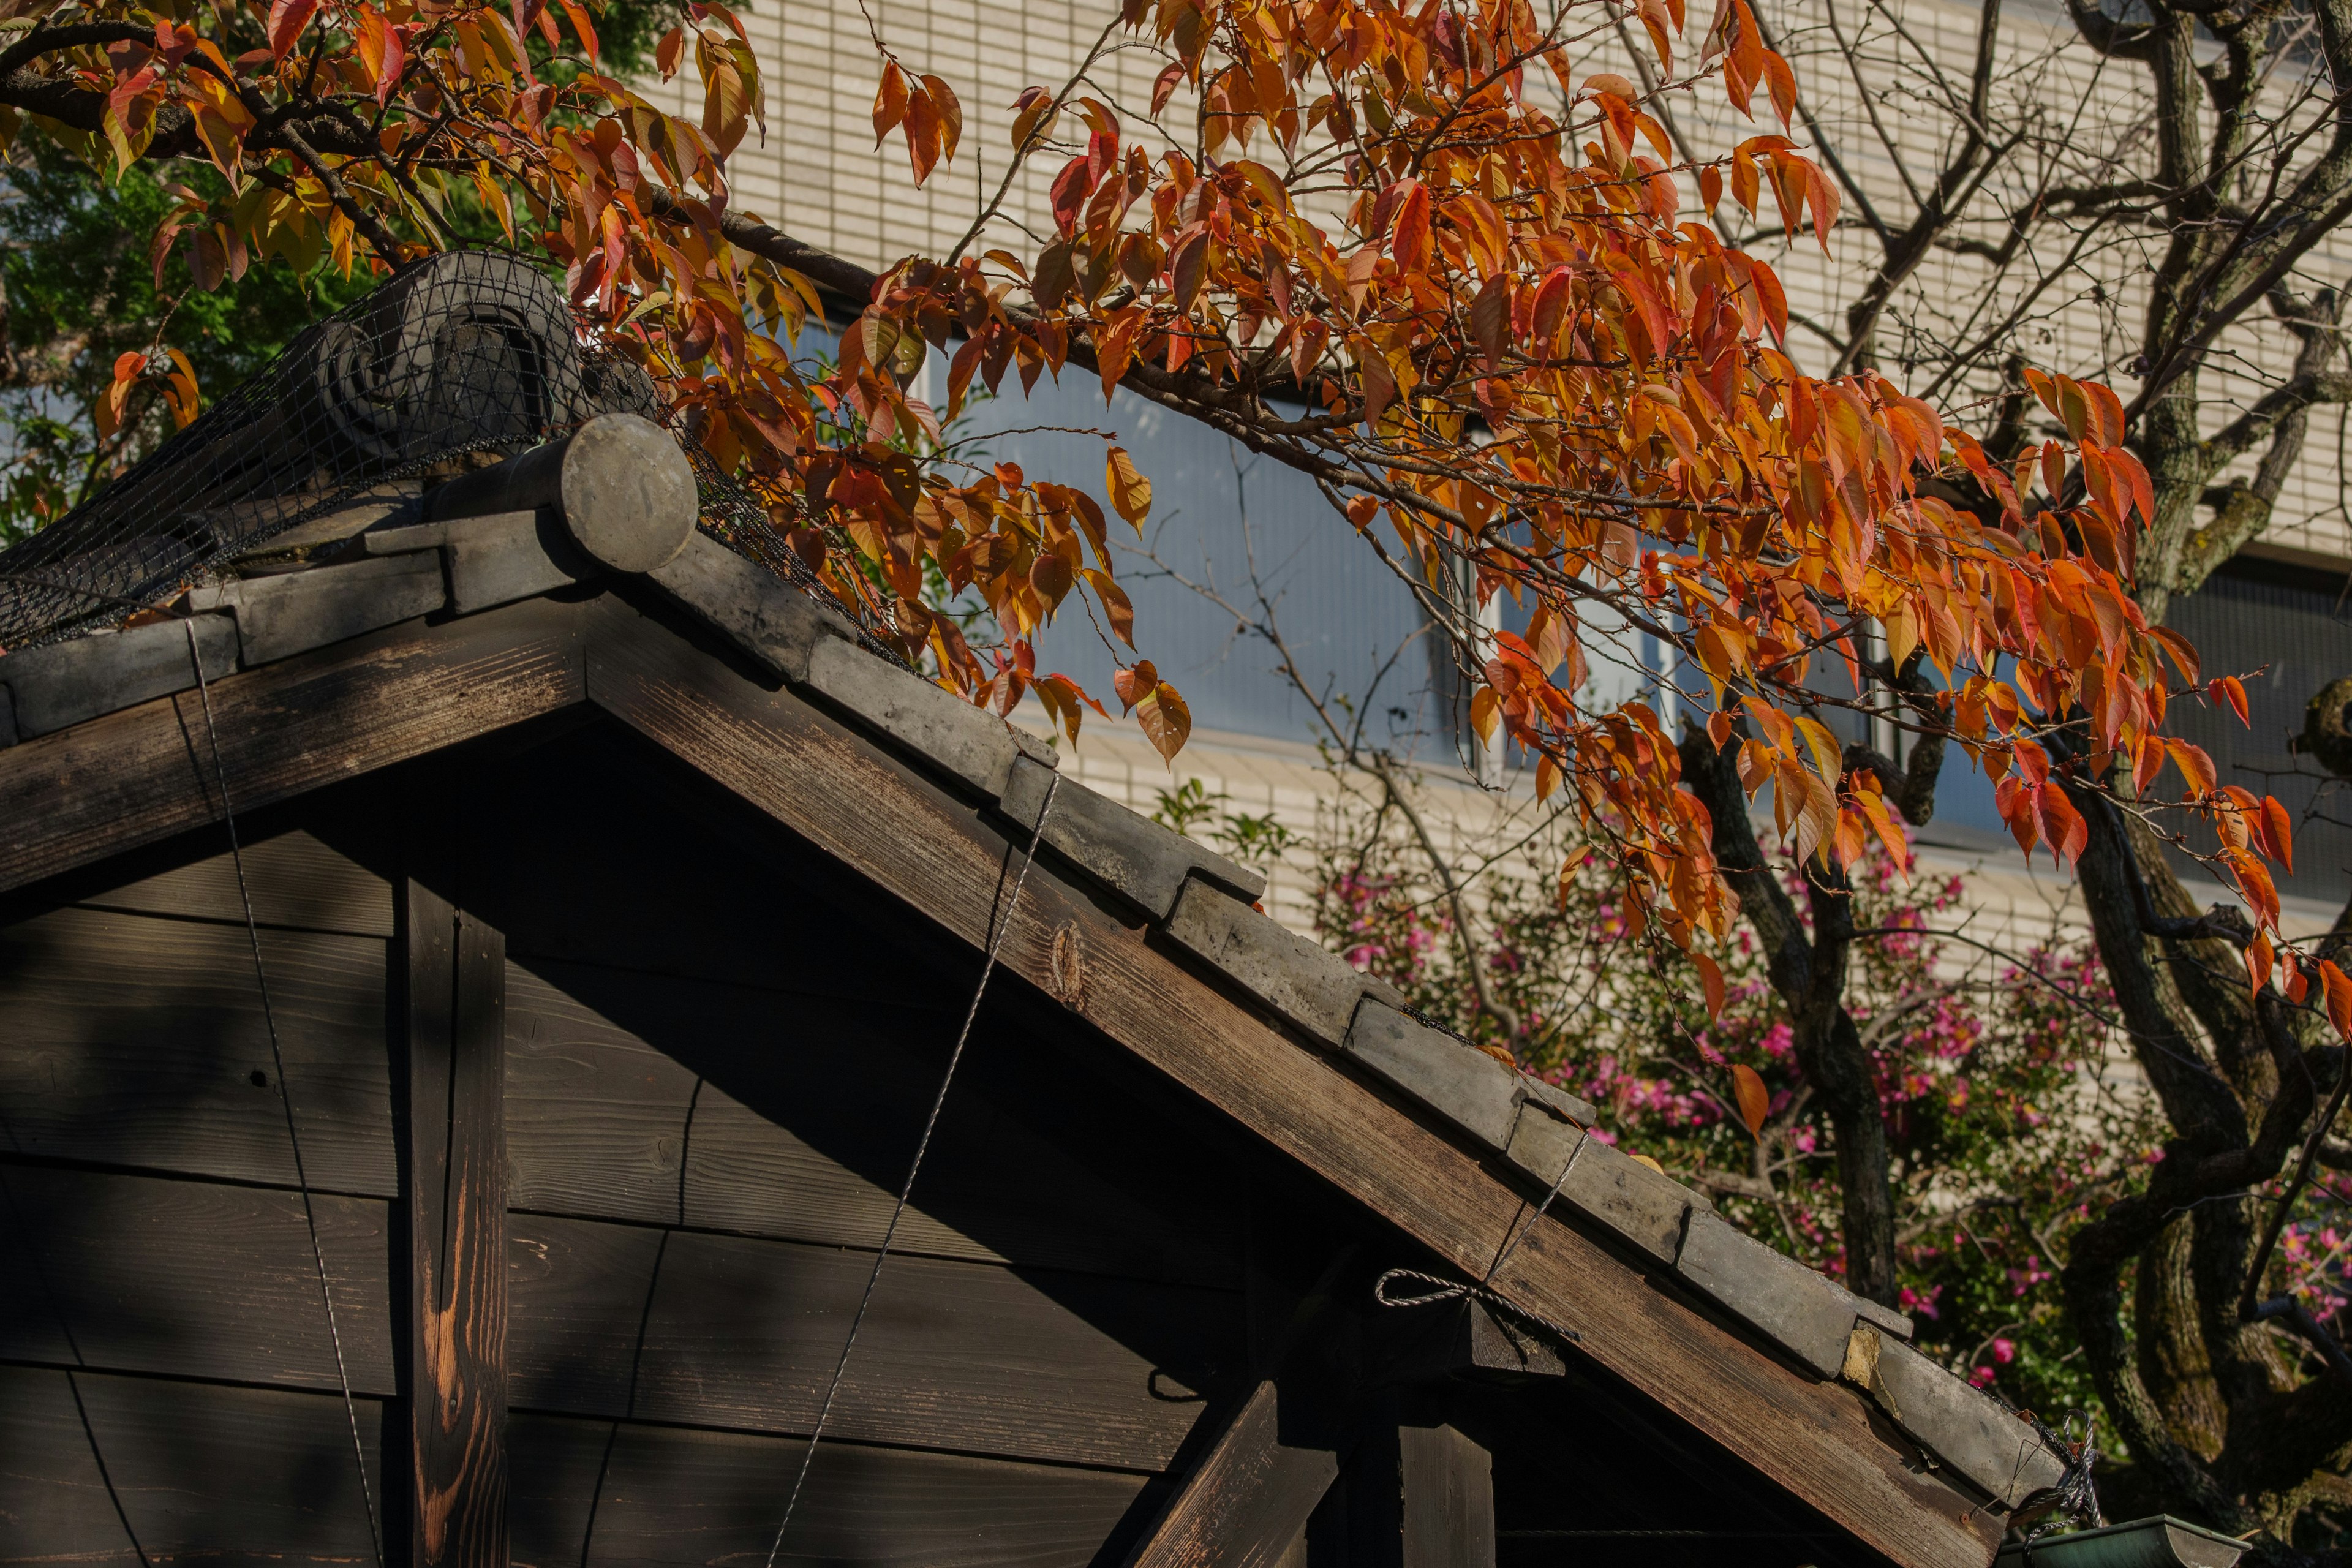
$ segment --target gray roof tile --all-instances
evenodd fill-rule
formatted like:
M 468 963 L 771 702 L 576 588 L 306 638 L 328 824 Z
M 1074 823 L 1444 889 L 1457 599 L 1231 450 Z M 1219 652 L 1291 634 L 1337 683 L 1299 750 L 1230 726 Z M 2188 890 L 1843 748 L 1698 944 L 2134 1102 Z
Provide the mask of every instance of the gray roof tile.
M 1582 1128 L 1552 1116 L 1538 1108 L 1530 1108 L 1517 1118 L 1505 1156 L 1507 1162 L 1549 1193 L 1561 1179 L 1587 1135 Z
M 194 687 L 197 677 L 190 656 L 189 620 L 174 619 L 113 633 L 94 634 L 0 656 L 0 683 L 10 690 L 17 735 L 29 740 L 106 713 Z M 206 680 L 231 673 L 236 668 L 238 653 L 236 622 L 226 616 L 194 616 Z
M 1844 1371 L 1849 1379 L 1864 1384 L 1893 1421 L 1948 1467 L 2012 1510 L 2033 1494 L 2056 1485 L 2064 1474 L 2064 1462 L 2044 1443 L 2032 1425 L 1914 1349 L 1864 1324 L 1855 1327 Z
M 1815 1270 L 1747 1236 L 1714 1214 L 1693 1213 L 1676 1262 L 1676 1271 L 1694 1287 L 1762 1331 L 1824 1377 L 1835 1377 L 1844 1363 L 1848 1341 L 1856 1321 L 1862 1300 Z
M 867 725 L 992 799 L 1002 797 L 1020 750 L 1006 721 L 962 700 L 935 684 L 862 650 L 854 643 L 824 639 L 812 647 L 805 684 Z
M 810 656 L 820 639 L 852 640 L 854 633 L 846 618 L 824 607 L 764 568 L 698 531 L 675 557 L 648 574 L 651 580 L 704 621 L 774 679 L 800 685 L 807 680 Z
M 1368 998 L 1360 1005 L 1345 1042 L 1346 1054 L 1388 1082 L 1441 1115 L 1490 1150 L 1507 1149 L 1520 1111 L 1514 1071 L 1477 1049 L 1417 1022 L 1381 1002 Z
M 359 561 L 353 563 L 248 579 L 233 585 L 233 594 L 222 595 L 235 614 L 245 664 L 254 667 L 441 609 L 447 596 L 440 556 L 422 553 Z
M 563 532 L 561 522 L 543 512 L 522 511 L 488 515 L 446 522 L 443 550 L 446 558 L 451 607 L 458 615 L 468 615 L 522 598 L 535 596 L 600 574 L 605 569 L 582 553 Z
M 1598 1138 L 1587 1137 L 1580 1142 L 1559 1190 L 1560 1200 L 1611 1229 L 1641 1250 L 1664 1263 L 1674 1263 L 1681 1241 L 1685 1216 L 1706 1200 Z
M 1598 1115 L 1594 1106 L 1551 1083 L 1523 1074 L 1517 1088 L 1521 1101 L 1542 1104 L 1559 1116 L 1584 1127 L 1598 1126 Z
M 1864 1298 L 1856 1297 L 1857 1316 L 1897 1338 L 1907 1342 L 1915 1336 L 1916 1325 L 1908 1315 Z
M 1196 878 L 1185 882 L 1163 931 L 1171 941 L 1191 951 L 1316 1040 L 1334 1047 L 1343 1041 L 1365 991 L 1365 977 L 1328 950 L 1284 927 L 1216 886 Z
M 1129 900 L 1153 920 L 1167 919 L 1188 877 L 1197 874 L 1251 902 L 1263 895 L 1265 880 L 1193 841 L 1066 776 L 1055 791 L 1043 841 L 1067 860 Z M 1055 768 L 1024 756 L 1012 767 L 1000 800 L 1002 812 L 1024 829 L 1035 826 Z

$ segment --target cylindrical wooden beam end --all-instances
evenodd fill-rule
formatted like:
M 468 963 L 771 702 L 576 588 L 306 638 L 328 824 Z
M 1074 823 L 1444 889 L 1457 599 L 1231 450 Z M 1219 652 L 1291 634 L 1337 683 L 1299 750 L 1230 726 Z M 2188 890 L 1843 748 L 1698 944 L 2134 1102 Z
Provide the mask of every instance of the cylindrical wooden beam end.
M 659 426 L 635 415 L 612 414 L 593 418 L 570 438 L 561 462 L 561 489 L 563 518 L 572 539 L 591 556 L 616 572 L 646 573 L 664 565 L 684 549 L 698 521 L 698 490 L 691 464 L 672 436 Z
M 444 521 L 551 508 L 560 515 L 570 536 L 591 558 L 615 572 L 646 573 L 665 564 L 684 548 L 698 520 L 698 492 L 691 464 L 674 438 L 660 426 L 635 414 L 606 414 L 591 419 L 570 436 L 437 487 L 424 499 L 425 521 Z

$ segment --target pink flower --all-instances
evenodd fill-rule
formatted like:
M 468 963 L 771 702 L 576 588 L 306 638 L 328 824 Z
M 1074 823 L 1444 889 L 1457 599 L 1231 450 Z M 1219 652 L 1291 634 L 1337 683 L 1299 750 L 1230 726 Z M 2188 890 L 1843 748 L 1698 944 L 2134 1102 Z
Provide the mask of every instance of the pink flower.
M 2005 1337 L 1997 1337 L 1991 1342 L 1990 1348 L 1996 1363 L 2006 1365 L 2013 1362 L 2016 1352 L 2015 1342 Z
M 1971 1371 L 1969 1380 L 1974 1385 L 1981 1389 L 1990 1387 L 1996 1380 L 1996 1373 L 1990 1366 L 1980 1366 Z

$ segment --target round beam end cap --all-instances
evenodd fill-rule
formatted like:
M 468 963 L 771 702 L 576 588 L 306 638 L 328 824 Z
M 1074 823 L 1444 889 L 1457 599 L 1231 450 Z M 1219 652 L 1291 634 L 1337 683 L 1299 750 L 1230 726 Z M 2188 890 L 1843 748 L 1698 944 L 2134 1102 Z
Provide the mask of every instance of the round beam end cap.
M 562 510 L 569 533 L 584 552 L 614 572 L 648 573 L 668 563 L 685 547 L 699 519 L 698 493 L 692 465 L 673 437 L 662 427 L 635 414 L 606 414 L 585 422 L 567 444 L 562 464 Z

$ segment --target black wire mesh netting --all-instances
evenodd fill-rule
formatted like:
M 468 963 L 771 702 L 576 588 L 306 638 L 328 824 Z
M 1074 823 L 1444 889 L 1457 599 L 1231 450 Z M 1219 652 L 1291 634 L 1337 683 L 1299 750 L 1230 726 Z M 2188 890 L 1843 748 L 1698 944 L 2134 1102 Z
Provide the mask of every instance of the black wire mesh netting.
M 626 412 L 670 424 L 655 384 L 638 365 L 586 334 L 558 286 L 520 256 L 470 249 L 439 255 L 404 268 L 374 291 L 302 333 L 271 365 L 231 392 L 94 498 L 0 556 L 0 651 L 47 641 L 117 622 L 246 557 L 284 551 L 320 531 L 334 539 L 403 509 L 429 484 L 555 438 L 599 414 Z M 830 597 L 772 522 L 760 498 L 723 472 L 698 442 L 682 440 L 699 480 L 704 530 L 806 591 Z

